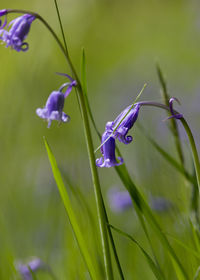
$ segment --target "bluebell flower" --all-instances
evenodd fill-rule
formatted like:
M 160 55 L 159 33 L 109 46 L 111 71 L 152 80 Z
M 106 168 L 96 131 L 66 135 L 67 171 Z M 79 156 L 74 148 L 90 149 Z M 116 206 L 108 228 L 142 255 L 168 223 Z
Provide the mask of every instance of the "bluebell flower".
M 109 190 L 108 195 L 109 202 L 111 209 L 115 212 L 121 212 L 128 209 L 133 206 L 131 197 L 128 191 L 119 191 L 118 189 L 114 188 L 113 188 Z
M 32 23 L 35 19 L 35 16 L 29 14 L 25 14 L 19 17 L 18 17 L 13 20 L 6 26 L 7 22 L 6 19 L 0 30 L 0 40 L 1 40 L 6 43 L 6 47 L 10 47 L 15 50 L 19 52 L 20 51 L 27 51 L 29 46 L 27 42 L 24 42 L 29 32 Z M 5 15 L 5 10 L 1 10 L 0 12 L 0 16 Z
M 60 87 L 58 91 L 53 91 L 49 96 L 47 100 L 46 104 L 44 108 L 37 108 L 36 113 L 40 118 L 45 119 L 48 121 L 48 128 L 50 127 L 52 120 L 55 120 L 61 122 L 66 122 L 70 121 L 70 117 L 66 114 L 63 111 L 65 99 L 68 96 L 72 89 L 74 87 L 77 85 L 76 81 L 71 78 L 71 77 L 67 75 L 70 79 L 70 83 L 65 83 Z M 67 88 L 64 94 L 62 91 L 66 86 Z
M 165 212 L 171 209 L 172 207 L 172 202 L 168 200 L 163 197 L 156 196 L 158 197 L 151 197 L 150 201 L 150 205 L 151 209 L 157 212 L 161 212 L 159 213 Z
M 70 117 L 63 112 L 64 102 L 65 98 L 63 93 L 59 91 L 53 91 L 48 98 L 46 104 L 44 108 L 38 108 L 36 111 L 36 113 L 40 118 L 45 119 L 48 121 L 48 128 L 50 127 L 52 120 L 56 120 L 62 122 L 66 122 L 70 120 Z
M 106 130 L 111 132 L 113 133 L 113 137 L 118 138 L 119 141 L 125 144 L 129 144 L 132 140 L 132 136 L 128 135 L 127 135 L 130 129 L 132 128 L 138 117 L 140 106 L 140 105 L 138 102 L 135 106 L 131 105 L 129 106 L 121 112 L 119 116 L 112 122 L 107 122 L 106 126 Z
M 39 270 L 45 270 L 49 268 L 38 258 L 34 258 L 26 264 L 19 262 L 16 264 L 16 268 L 22 277 L 23 280 L 33 280 L 32 274 L 38 271 Z
M 96 165 L 99 167 L 111 167 L 119 165 L 123 163 L 123 159 L 119 157 L 117 162 L 117 160 L 115 154 L 115 138 L 111 136 L 111 132 L 110 134 L 107 130 L 103 133 L 102 138 L 102 144 L 103 144 L 101 148 L 102 157 L 96 160 Z
M 140 106 L 139 102 L 138 104 L 128 106 L 127 108 L 123 110 L 117 118 L 112 122 L 107 122 L 106 125 L 104 134 L 102 135 L 102 139 L 101 144 L 102 142 L 101 150 L 103 157 L 100 157 L 102 158 L 96 160 L 96 163 L 98 167 L 109 167 L 119 165 L 123 163 L 123 159 L 119 157 L 119 163 L 116 159 L 115 154 L 115 140 L 117 139 L 121 142 L 125 144 L 129 144 L 132 140 L 132 136 L 127 135 L 130 129 L 132 128 L 138 117 Z

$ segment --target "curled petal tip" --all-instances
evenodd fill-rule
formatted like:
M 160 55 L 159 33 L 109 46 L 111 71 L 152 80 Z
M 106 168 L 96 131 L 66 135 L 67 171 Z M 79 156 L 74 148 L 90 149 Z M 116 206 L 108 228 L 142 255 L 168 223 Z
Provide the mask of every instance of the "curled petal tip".
M 171 99 L 170 97 L 169 104 L 170 111 L 172 115 L 173 116 L 171 116 L 166 119 L 173 119 L 171 118 L 179 119 L 183 118 L 183 115 L 178 113 L 178 114 L 175 113 L 173 107 L 173 102 L 176 101 L 180 106 L 180 102 L 177 98 L 173 97 Z
M 170 97 L 169 104 L 173 103 L 173 101 L 176 101 L 180 106 L 181 104 L 178 98 L 174 97 L 172 97 L 171 99 Z

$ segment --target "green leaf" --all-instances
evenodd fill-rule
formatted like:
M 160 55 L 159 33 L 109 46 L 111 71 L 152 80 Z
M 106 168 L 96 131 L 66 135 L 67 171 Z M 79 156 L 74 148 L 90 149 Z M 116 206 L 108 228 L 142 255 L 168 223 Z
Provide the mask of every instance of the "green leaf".
M 193 279 L 194 280 L 199 280 L 200 278 L 200 265 L 197 269 L 197 270 Z
M 175 119 L 172 118 L 169 125 L 170 125 L 170 129 L 174 137 L 176 147 L 178 155 L 180 159 L 181 164 L 184 166 L 184 157 L 179 134 L 178 126 Z M 164 76 L 159 65 L 157 63 L 156 67 L 159 80 L 160 83 L 162 88 L 162 93 L 166 106 L 169 106 L 169 101 L 170 97 L 168 94 L 167 89 L 166 82 L 164 78 Z
M 146 259 L 153 273 L 158 280 L 162 280 L 165 279 L 161 273 L 159 269 L 150 256 L 138 242 L 130 235 L 117 228 L 112 225 L 109 225 L 109 227 L 110 227 L 120 234 L 128 238 L 137 245 L 142 252 Z
M 150 208 L 131 179 L 124 163 L 123 165 L 114 167 L 125 187 L 128 191 L 133 201 L 137 214 L 144 229 L 146 234 L 146 227 L 144 223 L 143 215 L 152 227 L 154 230 L 157 236 L 160 240 L 163 246 L 168 252 L 173 263 L 177 274 L 180 280 L 187 280 L 189 279 L 183 267 L 167 239 L 165 235 L 162 231 L 159 225 L 154 217 Z M 96 124 L 94 120 L 88 100 L 87 95 L 87 89 L 84 93 L 87 101 L 87 107 L 89 114 L 91 120 L 95 130 L 101 140 L 101 135 L 97 128 Z M 83 49 L 82 58 L 82 84 L 86 83 L 85 74 L 85 54 Z M 121 154 L 118 148 L 116 147 L 118 154 Z M 147 237 L 150 243 L 148 236 Z
M 171 235 L 167 234 L 171 239 L 172 239 L 178 244 L 189 252 L 197 258 L 200 259 L 200 255 L 199 252 L 195 251 L 195 250 L 189 247 L 184 243 Z
M 187 179 L 190 183 L 195 184 L 196 182 L 195 178 L 185 170 L 184 166 L 181 164 L 175 159 L 167 152 L 152 138 L 147 134 L 141 124 L 138 124 L 138 126 L 141 131 L 145 136 L 146 138 L 154 147 L 163 157 L 166 160 L 178 171 Z
M 101 135 L 97 128 L 96 124 L 94 120 L 90 106 L 88 99 L 87 93 L 87 89 L 86 70 L 86 60 L 84 48 L 82 50 L 81 69 L 81 81 L 84 95 L 86 103 L 87 110 L 88 112 L 94 128 L 99 138 L 101 139 Z M 122 280 L 124 280 L 124 277 L 122 269 L 117 252 L 112 234 L 112 233 L 109 227 L 108 228 L 108 233 L 110 240 L 111 246 L 114 256 L 119 273 L 120 276 Z M 106 222 L 109 223 L 108 218 L 108 214 L 107 216 L 106 210 L 103 199 L 102 197 L 102 203 L 103 205 Z
M 56 181 L 58 189 L 60 193 L 61 198 L 67 213 L 74 233 L 80 249 L 82 255 L 87 266 L 89 272 L 92 279 L 98 279 L 94 266 L 87 248 L 87 245 L 82 234 L 76 217 L 71 204 L 67 191 L 65 186 L 60 172 L 58 168 L 56 160 L 51 150 L 49 145 L 46 140 L 47 139 L 44 139 L 45 145 L 48 155 L 51 166 L 55 181 Z
M 115 169 L 117 172 L 124 185 L 128 191 L 132 199 L 135 209 L 139 210 L 144 216 L 150 225 L 151 225 L 166 251 L 168 252 L 174 266 L 174 268 L 179 279 L 181 280 L 186 279 L 184 280 L 189 279 L 187 274 L 186 273 L 184 268 L 177 257 L 175 252 L 171 246 L 167 238 L 161 229 L 152 212 L 150 208 L 143 197 L 140 193 L 130 177 L 127 169 L 125 164 L 124 164 L 120 166 L 116 166 Z

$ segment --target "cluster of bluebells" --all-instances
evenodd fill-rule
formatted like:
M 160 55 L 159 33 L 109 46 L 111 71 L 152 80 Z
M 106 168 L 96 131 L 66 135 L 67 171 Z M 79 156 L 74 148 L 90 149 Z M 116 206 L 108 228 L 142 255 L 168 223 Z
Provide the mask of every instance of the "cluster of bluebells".
M 20 51 L 28 51 L 28 43 L 24 41 L 29 33 L 32 22 L 37 18 L 33 15 L 29 14 L 25 14 L 21 16 L 16 18 L 7 24 L 7 15 L 8 11 L 5 9 L 0 11 L 0 40 L 6 43 L 6 47 L 10 47 L 15 50 L 19 52 Z M 68 96 L 74 86 L 75 87 L 77 85 L 76 81 L 72 79 L 68 74 L 57 73 L 64 76 L 68 78 L 70 82 L 68 83 L 64 83 L 57 91 L 53 91 L 49 96 L 45 105 L 44 108 L 37 108 L 36 113 L 39 117 L 48 121 L 48 126 L 49 128 L 53 119 L 60 122 L 66 122 L 70 120 L 69 116 L 63 112 L 65 98 Z M 4 22 L 2 23 L 1 17 L 5 16 Z M 66 89 L 64 93 L 62 91 L 65 87 Z
M 119 165 L 123 163 L 123 159 L 119 157 L 120 158 L 116 159 L 115 152 L 115 143 L 116 139 L 125 144 L 128 144 L 132 142 L 132 136 L 128 135 L 127 135 L 130 129 L 132 128 L 138 117 L 140 106 L 139 102 L 138 104 L 128 106 L 127 108 L 123 110 L 117 118 L 112 122 L 108 122 L 106 123 L 105 132 L 103 133 L 101 142 L 102 144 L 101 149 L 102 157 L 96 160 L 96 163 L 98 167 L 110 167 Z
M 29 46 L 27 42 L 24 42 L 30 30 L 31 25 L 34 20 L 35 20 L 35 16 L 29 14 L 25 14 L 21 16 L 16 18 L 9 23 L 7 25 L 7 20 L 6 13 L 7 15 L 7 10 L 1 10 L 0 13 L 0 17 L 5 16 L 5 19 L 3 25 L 1 19 L 0 22 L 0 40 L 2 40 L 6 45 L 6 47 L 10 47 L 15 50 L 19 52 L 22 51 L 27 51 Z
M 124 162 L 121 157 L 116 158 L 115 153 L 115 143 L 116 139 L 125 144 L 128 144 L 132 142 L 132 136 L 128 135 L 129 131 L 133 126 L 138 117 L 140 107 L 140 103 L 129 106 L 121 112 L 121 114 L 112 122 L 107 122 L 106 124 L 105 131 L 102 136 L 101 145 L 101 149 L 102 157 L 96 160 L 96 165 L 99 167 L 110 167 L 120 165 Z M 7 17 L 8 9 L 0 10 L 0 39 L 1 40 L 6 43 L 6 47 L 10 47 L 17 51 L 28 51 L 28 43 L 24 42 L 30 30 L 32 22 L 36 19 L 36 16 L 29 14 L 24 14 L 16 18 L 7 24 Z M 65 98 L 69 95 L 73 87 L 77 85 L 76 81 L 66 74 L 60 74 L 67 77 L 71 82 L 62 85 L 58 91 L 54 91 L 50 94 L 44 107 L 36 109 L 36 113 L 39 117 L 48 121 L 48 126 L 49 128 L 53 119 L 60 122 L 66 122 L 70 120 L 70 117 L 63 112 Z M 175 98 L 171 98 L 169 102 L 169 106 L 172 116 L 169 118 L 174 118 L 178 119 L 182 118 L 182 114 L 176 114 L 173 109 L 173 100 L 179 101 Z M 65 93 L 62 92 L 63 88 L 67 88 Z M 1 19 L 4 15 L 4 23 Z

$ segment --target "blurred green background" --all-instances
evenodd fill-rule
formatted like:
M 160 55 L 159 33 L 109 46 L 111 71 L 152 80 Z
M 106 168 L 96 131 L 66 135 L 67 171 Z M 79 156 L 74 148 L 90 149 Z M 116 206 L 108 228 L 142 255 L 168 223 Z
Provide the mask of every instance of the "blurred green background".
M 84 266 L 69 224 L 52 175 L 43 141 L 43 135 L 47 138 L 67 182 L 71 182 L 72 186 L 80 191 L 96 220 L 96 211 L 81 118 L 74 90 L 67 99 L 64 111 L 71 116 L 71 122 L 59 126 L 54 122 L 49 130 L 46 125 L 35 113 L 36 108 L 44 106 L 50 92 L 57 89 L 65 80 L 54 72 L 64 72 L 70 74 L 64 58 L 54 40 L 41 23 L 37 21 L 32 24 L 30 35 L 28 35 L 29 51 L 25 53 L 18 53 L 1 45 L 0 50 L 1 71 L 0 110 L 1 145 L 0 176 L 1 180 L 0 197 L 0 241 L 1 245 L 0 260 L 0 279 L 7 279 L 11 259 L 24 261 L 31 256 L 38 256 L 49 264 L 59 279 L 89 279 L 83 274 Z M 196 138 L 198 148 L 200 133 L 199 127 L 200 53 L 200 22 L 199 11 L 200 5 L 198 0 L 142 0 L 138 1 L 102 0 L 58 0 L 70 54 L 79 74 L 80 70 L 81 48 L 85 48 L 87 63 L 88 94 L 94 116 L 100 131 L 104 131 L 105 123 L 112 120 L 128 105 L 133 102 L 143 85 L 148 84 L 140 100 L 162 101 L 155 65 L 158 61 L 167 79 L 170 96 L 176 96 L 182 104 L 178 109 L 182 112 L 190 124 Z M 163 196 L 171 200 L 176 205 L 176 210 L 157 216 L 165 231 L 187 241 L 188 231 L 188 214 L 190 190 L 183 178 L 168 165 L 145 138 L 136 125 L 132 131 L 134 142 L 128 146 L 119 145 L 131 174 L 148 199 L 149 194 Z M 133 209 L 119 214 L 111 212 L 107 198 L 107 190 L 114 186 L 124 189 L 113 169 L 99 169 L 103 191 L 111 222 L 131 234 L 147 248 L 141 228 Z M 127 279 L 153 279 L 154 278 L 140 251 L 127 240 L 115 234 L 117 247 Z M 142 108 L 138 119 L 150 135 L 154 138 L 167 150 L 176 156 L 173 138 L 169 132 L 167 122 L 162 121 L 167 115 L 158 109 Z M 60 30 L 53 0 L 40 1 L 10 0 L 1 0 L 1 9 L 6 8 L 28 9 L 43 15 L 61 38 Z M 89 221 L 73 194 L 71 194 L 72 200 L 93 251 L 95 240 Z M 168 272 L 168 279 L 174 279 L 169 262 L 157 240 L 153 240 L 160 258 L 161 264 Z M 180 128 L 188 169 L 191 165 L 191 157 L 184 131 Z M 194 274 L 196 264 L 187 259 L 187 270 Z M 94 142 L 96 148 L 100 143 L 94 132 Z M 9 15 L 8 20 L 12 19 L 14 15 Z M 42 275 L 40 279 L 49 279 Z

